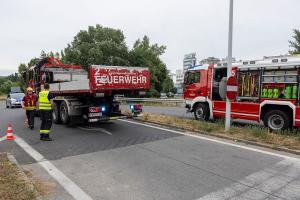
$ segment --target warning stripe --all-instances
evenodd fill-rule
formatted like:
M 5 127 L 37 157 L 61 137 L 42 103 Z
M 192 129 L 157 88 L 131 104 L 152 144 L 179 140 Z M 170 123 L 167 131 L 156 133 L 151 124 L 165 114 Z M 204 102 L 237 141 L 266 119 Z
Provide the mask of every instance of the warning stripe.
M 233 86 L 227 85 L 227 91 L 237 92 L 238 88 L 237 86 Z

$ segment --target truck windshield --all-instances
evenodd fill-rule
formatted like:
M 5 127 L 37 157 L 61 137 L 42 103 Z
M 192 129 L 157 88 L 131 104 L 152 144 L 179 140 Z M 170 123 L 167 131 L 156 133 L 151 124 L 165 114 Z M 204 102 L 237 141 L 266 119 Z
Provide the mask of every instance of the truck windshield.
M 186 75 L 185 80 L 185 84 L 188 85 L 195 83 L 199 83 L 200 81 L 200 72 L 188 72 Z

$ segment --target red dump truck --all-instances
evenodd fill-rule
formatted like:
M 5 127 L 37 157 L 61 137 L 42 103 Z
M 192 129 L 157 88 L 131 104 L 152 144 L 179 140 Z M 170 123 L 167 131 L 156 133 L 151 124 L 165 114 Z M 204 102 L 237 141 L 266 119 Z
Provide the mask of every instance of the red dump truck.
M 53 120 L 55 123 L 72 124 L 82 122 L 92 123 L 127 117 L 122 114 L 119 108 L 119 102 L 113 97 L 127 95 L 144 95 L 146 90 L 150 88 L 150 73 L 148 69 L 149 68 L 94 65 L 89 66 L 89 72 L 85 71 L 81 66 L 75 65 L 69 65 L 63 64 L 60 60 L 53 58 L 43 58 L 37 65 L 32 67 L 23 74 L 23 78 L 28 86 L 32 87 L 37 94 L 43 87 L 45 83 L 49 83 L 51 92 L 55 97 L 53 101 L 55 105 L 53 111 Z M 140 113 L 143 108 L 139 105 L 131 105 L 130 107 L 134 114 Z

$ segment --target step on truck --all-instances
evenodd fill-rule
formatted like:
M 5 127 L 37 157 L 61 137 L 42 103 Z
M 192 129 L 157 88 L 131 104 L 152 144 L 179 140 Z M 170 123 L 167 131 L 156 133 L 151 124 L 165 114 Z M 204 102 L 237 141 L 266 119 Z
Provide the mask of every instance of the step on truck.
M 23 74 L 23 78 L 28 86 L 32 87 L 37 94 L 41 91 L 45 83 L 50 84 L 50 91 L 55 97 L 53 100 L 54 105 L 53 110 L 53 119 L 54 123 L 72 124 L 79 123 L 93 123 L 115 119 L 128 117 L 122 114 L 119 107 L 119 102 L 113 97 L 128 95 L 135 96 L 139 95 L 141 96 L 145 95 L 145 91 L 150 88 L 150 73 L 148 68 L 94 65 L 90 65 L 87 72 L 79 65 L 62 64 L 60 60 L 53 58 L 44 58 L 39 61 L 37 65 L 33 66 Z M 143 111 L 141 105 L 129 105 L 134 115 L 138 114 Z
M 300 66 L 300 54 L 293 56 L 277 56 L 265 57 L 259 60 L 249 60 L 233 63 L 232 76 L 236 77 L 238 84 L 238 95 L 231 103 L 231 118 L 241 120 L 248 122 L 252 121 L 261 122 L 270 129 L 276 131 L 300 126 L 300 101 L 299 88 Z M 187 110 L 194 113 L 195 120 L 210 120 L 225 117 L 226 103 L 227 63 L 218 63 L 216 64 L 206 64 L 189 69 L 185 74 L 184 81 L 184 97 Z

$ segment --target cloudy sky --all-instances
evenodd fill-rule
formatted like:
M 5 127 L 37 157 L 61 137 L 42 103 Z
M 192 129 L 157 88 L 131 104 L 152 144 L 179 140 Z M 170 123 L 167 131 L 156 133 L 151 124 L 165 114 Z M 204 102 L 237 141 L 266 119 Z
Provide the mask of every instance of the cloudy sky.
M 227 51 L 228 15 L 229 0 L 94 0 L 53 0 L 49 1 L 41 0 L 1 0 L 0 11 L 0 76 L 17 70 L 19 63 L 28 62 L 30 58 L 40 55 L 41 50 L 50 51 L 59 51 L 72 41 L 75 34 L 80 30 L 87 29 L 88 26 L 98 24 L 123 30 L 127 43 L 130 48 L 136 39 L 148 35 L 152 42 L 167 45 L 167 52 L 161 57 L 172 71 L 182 68 L 183 55 L 190 52 L 196 52 L 198 60 L 209 56 L 226 57 Z M 300 29 L 300 0 L 234 0 L 234 37 L 233 54 L 237 59 L 250 58 L 260 58 L 265 55 L 275 55 L 288 53 L 289 47 L 288 42 L 291 38 L 293 29 Z

